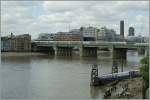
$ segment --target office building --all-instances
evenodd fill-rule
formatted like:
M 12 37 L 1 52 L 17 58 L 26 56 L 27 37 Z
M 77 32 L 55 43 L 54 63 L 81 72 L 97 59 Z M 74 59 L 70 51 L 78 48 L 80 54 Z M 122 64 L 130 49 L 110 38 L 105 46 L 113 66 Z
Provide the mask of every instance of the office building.
M 39 35 L 37 40 L 46 41 L 50 41 L 55 40 L 56 36 L 56 34 L 52 33 L 43 33 L 39 34 Z
M 97 36 L 98 30 L 96 27 L 84 27 L 80 28 L 81 30 L 81 32 L 83 36 L 83 40 L 86 41 L 93 41 L 97 40 Z
M 124 21 L 122 19 L 120 22 L 120 34 L 124 39 Z
M 12 51 L 30 51 L 31 49 L 31 36 L 28 34 L 24 34 L 22 35 L 18 35 L 12 38 L 11 39 L 11 43 Z
M 116 34 L 116 33 L 113 29 L 109 29 L 105 27 L 101 27 L 103 28 L 100 28 L 100 30 L 97 34 L 97 40 L 100 41 L 107 41 L 112 42 L 119 41 L 123 41 L 123 37 L 122 39 L 121 35 Z
M 18 36 L 13 35 L 13 34 L 12 32 L 10 36 L 2 37 L 1 38 L 1 51 L 17 51 L 15 52 L 22 51 L 30 51 L 31 49 L 31 36 L 29 34 L 17 35 Z
M 80 29 L 73 29 L 69 31 L 69 33 L 74 34 L 80 34 Z
M 58 41 L 81 41 L 82 39 L 81 34 L 77 33 L 71 34 L 73 33 L 67 32 L 58 32 L 56 35 L 56 36 L 55 40 Z
M 128 36 L 134 36 L 135 35 L 134 30 L 134 28 L 133 27 L 129 27 L 128 34 Z
M 11 51 L 11 39 L 8 37 L 1 37 L 1 49 L 2 53 L 4 51 Z

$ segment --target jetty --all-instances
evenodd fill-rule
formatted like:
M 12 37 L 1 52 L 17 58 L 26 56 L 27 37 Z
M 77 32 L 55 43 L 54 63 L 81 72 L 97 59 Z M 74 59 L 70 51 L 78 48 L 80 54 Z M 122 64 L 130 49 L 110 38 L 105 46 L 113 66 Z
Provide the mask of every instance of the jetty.
M 105 85 L 111 82 L 116 81 L 127 79 L 136 78 L 137 77 L 141 77 L 140 71 L 139 70 L 135 70 L 122 72 L 116 73 L 106 74 L 99 76 L 98 73 L 98 66 L 95 64 L 92 65 L 91 76 L 91 80 L 90 85 L 93 86 L 98 86 Z

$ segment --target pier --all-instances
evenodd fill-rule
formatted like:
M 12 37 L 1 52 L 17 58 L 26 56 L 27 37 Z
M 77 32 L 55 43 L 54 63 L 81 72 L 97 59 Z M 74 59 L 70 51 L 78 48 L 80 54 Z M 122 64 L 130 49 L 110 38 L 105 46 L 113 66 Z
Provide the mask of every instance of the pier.
M 95 63 L 92 67 L 91 74 L 91 81 L 90 85 L 95 86 L 105 85 L 105 84 L 115 81 L 120 80 L 133 78 L 140 77 L 141 76 L 139 70 L 128 71 L 124 72 L 115 73 L 107 74 L 99 76 L 98 73 L 98 67 Z

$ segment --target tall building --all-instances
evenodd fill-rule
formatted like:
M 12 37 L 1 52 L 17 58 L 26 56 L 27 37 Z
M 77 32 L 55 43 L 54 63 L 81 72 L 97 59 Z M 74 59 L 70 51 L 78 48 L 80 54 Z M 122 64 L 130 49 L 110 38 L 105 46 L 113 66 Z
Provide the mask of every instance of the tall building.
M 134 27 L 129 27 L 128 34 L 128 36 L 134 36 L 135 35 L 134 31 Z
M 122 19 L 120 22 L 120 34 L 124 39 L 124 21 Z

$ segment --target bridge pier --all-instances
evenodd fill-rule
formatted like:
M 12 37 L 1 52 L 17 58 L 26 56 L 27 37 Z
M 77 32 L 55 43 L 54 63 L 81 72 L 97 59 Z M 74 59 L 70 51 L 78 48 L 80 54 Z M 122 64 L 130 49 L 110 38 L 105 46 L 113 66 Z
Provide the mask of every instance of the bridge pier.
M 138 50 L 138 54 L 141 55 L 147 56 L 149 53 L 149 49 L 147 48 L 139 48 Z
M 30 50 L 33 52 L 40 52 L 47 53 L 51 55 L 55 55 L 55 51 L 53 47 L 54 46 L 39 46 L 34 43 L 32 43 L 31 46 L 32 49 Z
M 31 43 L 31 51 L 33 52 L 37 52 L 38 51 L 37 46 L 35 43 Z
M 144 55 L 145 53 L 145 48 L 138 48 L 138 54 L 140 55 Z
M 145 58 L 147 56 L 149 56 L 149 48 L 145 48 L 144 54 Z
M 37 52 L 41 52 L 46 53 L 50 55 L 55 55 L 55 51 L 53 47 L 51 46 L 52 47 L 42 46 L 38 46 L 37 48 Z
M 48 54 L 53 55 L 55 55 L 55 51 L 53 47 L 50 47 L 48 51 Z
M 56 55 L 59 56 L 72 56 L 72 47 L 57 47 L 57 50 Z
M 125 48 L 113 48 L 113 53 L 112 51 L 113 55 L 113 59 L 126 59 L 127 57 L 127 49 Z
M 80 52 L 81 54 L 81 56 L 86 57 L 97 57 L 97 47 L 82 47 Z

